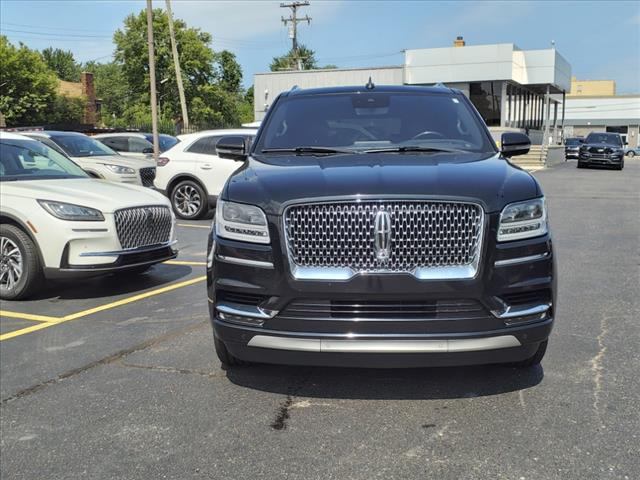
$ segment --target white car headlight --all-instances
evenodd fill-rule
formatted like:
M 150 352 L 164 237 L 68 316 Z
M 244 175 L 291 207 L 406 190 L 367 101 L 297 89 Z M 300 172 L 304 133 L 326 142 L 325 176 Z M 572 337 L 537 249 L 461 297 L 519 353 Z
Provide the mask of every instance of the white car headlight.
M 100 211 L 92 208 L 67 203 L 45 200 L 37 200 L 40 205 L 49 213 L 55 217 L 63 220 L 76 221 L 104 221 L 104 216 Z
M 266 244 L 270 243 L 270 239 L 266 217 L 263 211 L 257 206 L 236 203 L 220 200 L 218 200 L 215 214 L 216 232 L 220 237 L 229 239 L 249 242 Z
M 499 242 L 529 238 L 546 234 L 548 230 L 546 204 L 544 197 L 507 205 L 503 210 L 500 216 L 497 238 Z
M 133 168 L 122 166 L 110 164 L 102 164 L 106 167 L 113 172 L 117 174 L 133 174 L 136 172 Z

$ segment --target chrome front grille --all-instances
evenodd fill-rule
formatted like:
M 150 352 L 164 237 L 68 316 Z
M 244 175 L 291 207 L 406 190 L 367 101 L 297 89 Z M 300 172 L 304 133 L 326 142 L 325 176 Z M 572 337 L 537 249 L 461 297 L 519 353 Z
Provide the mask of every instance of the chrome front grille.
M 308 277 L 307 273 L 322 279 L 322 269 L 330 269 L 343 279 L 358 273 L 383 272 L 410 272 L 421 278 L 439 278 L 443 276 L 454 278 L 466 278 L 475 275 L 479 259 L 484 221 L 484 210 L 477 204 L 459 202 L 386 200 L 379 201 L 341 202 L 298 205 L 289 207 L 285 212 L 284 218 L 289 258 L 295 275 Z M 380 240 L 379 230 L 381 226 L 387 229 L 388 243 Z M 388 223 L 378 222 L 379 212 L 386 212 Z M 388 247 L 381 256 L 381 245 Z
M 154 245 L 165 244 L 170 241 L 171 230 L 173 221 L 169 208 L 164 206 L 146 206 L 123 209 L 116 211 L 114 216 L 117 234 L 120 242 L 123 249 L 136 248 Z
M 156 174 L 156 167 L 149 167 L 147 168 L 141 168 L 140 171 L 141 182 L 143 186 L 149 187 L 153 187 Z

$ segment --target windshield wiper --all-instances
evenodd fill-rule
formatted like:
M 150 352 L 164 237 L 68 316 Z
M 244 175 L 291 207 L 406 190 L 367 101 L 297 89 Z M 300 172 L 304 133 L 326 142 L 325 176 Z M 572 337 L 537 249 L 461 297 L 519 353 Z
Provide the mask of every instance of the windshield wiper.
M 353 150 L 334 148 L 326 147 L 304 146 L 288 148 L 270 148 L 262 149 L 260 153 L 279 153 L 314 154 L 314 153 L 331 155 L 332 154 L 352 154 L 355 152 Z
M 436 147 L 419 146 L 415 145 L 411 145 L 407 146 L 388 147 L 366 150 L 365 149 L 364 153 L 394 153 L 417 152 L 438 152 L 453 153 L 466 152 L 465 150 Z

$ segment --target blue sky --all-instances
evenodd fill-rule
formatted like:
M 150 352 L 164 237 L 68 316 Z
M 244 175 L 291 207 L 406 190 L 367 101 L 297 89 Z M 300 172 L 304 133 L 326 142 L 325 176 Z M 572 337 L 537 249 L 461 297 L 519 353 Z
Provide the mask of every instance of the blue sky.
M 551 2 L 503 1 L 482 2 L 374 1 L 329 1 L 311 0 L 311 5 L 302 11 L 313 18 L 311 25 L 302 24 L 299 28 L 300 41 L 314 50 L 320 64 L 335 64 L 341 67 L 362 67 L 402 64 L 401 49 L 449 46 L 457 35 L 463 35 L 468 44 L 514 43 L 523 49 L 547 48 L 553 39 L 558 50 L 572 65 L 573 74 L 582 79 L 615 79 L 619 93 L 640 93 L 640 2 L 588 1 Z M 0 31 L 13 42 L 21 41 L 32 48 L 41 49 L 51 46 L 71 50 L 79 61 L 97 59 L 107 62 L 113 51 L 112 32 L 121 26 L 125 16 L 144 9 L 145 0 L 88 0 L 62 1 L 0 0 Z M 281 15 L 288 15 L 288 10 L 279 8 L 279 1 L 211 1 L 172 0 L 174 15 L 212 34 L 214 50 L 228 49 L 235 53 L 243 68 L 245 85 L 251 85 L 253 73 L 266 71 L 272 58 L 288 50 L 290 43 L 286 29 L 280 21 Z M 164 0 L 154 0 L 154 7 L 164 7 Z

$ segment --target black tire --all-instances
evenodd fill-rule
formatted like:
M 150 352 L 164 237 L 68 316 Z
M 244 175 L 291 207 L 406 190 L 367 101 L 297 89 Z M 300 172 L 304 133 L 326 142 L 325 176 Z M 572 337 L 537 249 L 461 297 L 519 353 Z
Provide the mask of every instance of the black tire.
M 16 257 L 14 256 L 10 266 L 11 257 L 5 254 L 11 252 L 10 248 L 13 244 L 19 250 L 21 266 L 21 272 L 16 281 L 16 272 L 13 268 L 11 274 L 14 281 L 10 286 L 9 277 L 0 273 L 0 298 L 4 300 L 17 300 L 26 298 L 36 292 L 42 285 L 44 278 L 37 247 L 28 235 L 22 230 L 14 225 L 2 224 L 0 228 L 0 246 L 5 246 L 5 251 L 0 252 L 0 268 L 4 268 L 4 273 L 9 276 L 11 265 L 16 266 Z
M 186 220 L 195 220 L 200 218 L 206 214 L 208 210 L 208 197 L 203 187 L 195 180 L 188 179 L 179 182 L 172 189 L 170 197 L 173 209 L 177 217 Z
M 624 166 L 624 160 L 622 160 L 619 166 L 616 166 L 616 169 L 619 170 L 623 170 Z
M 582 162 L 578 161 L 577 164 L 577 168 L 584 168 L 584 164 Z
M 513 362 L 510 366 L 521 369 L 534 367 L 540 364 L 545 355 L 547 349 L 548 343 L 548 339 L 539 344 L 537 351 L 529 358 L 519 362 Z
M 635 156 L 635 152 L 631 150 L 626 154 L 629 158 L 633 158 Z
M 224 343 L 214 335 L 214 345 L 217 356 L 221 363 L 223 369 L 230 367 L 244 365 L 248 365 L 248 362 L 243 361 L 235 357 L 229 353 Z

